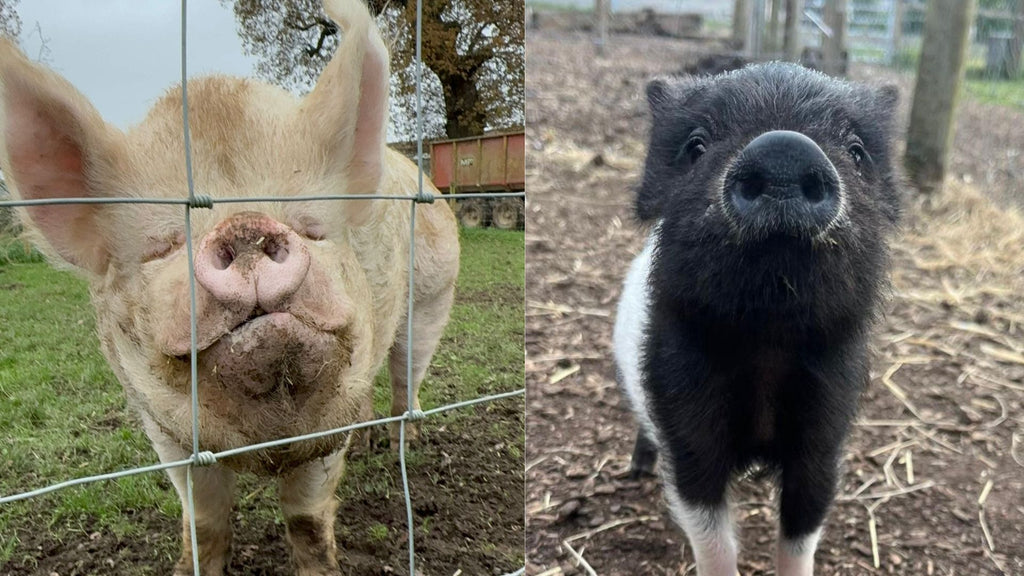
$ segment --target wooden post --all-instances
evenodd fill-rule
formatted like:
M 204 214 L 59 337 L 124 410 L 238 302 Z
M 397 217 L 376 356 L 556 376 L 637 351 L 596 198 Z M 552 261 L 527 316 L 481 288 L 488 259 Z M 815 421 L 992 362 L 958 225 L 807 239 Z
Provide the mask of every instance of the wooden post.
M 826 0 L 823 12 L 823 21 L 832 29 L 832 36 L 823 38 L 822 47 L 822 71 L 828 74 L 837 76 L 845 73 L 843 55 L 846 49 L 846 18 L 847 4 L 846 0 Z
M 922 48 L 919 62 L 908 130 L 905 164 L 909 176 L 923 192 L 929 193 L 941 189 L 947 170 L 955 125 L 955 113 L 964 76 L 970 32 L 975 10 L 975 0 L 930 0 L 926 16 Z
M 750 23 L 745 49 L 746 54 L 758 60 L 762 58 L 764 51 L 765 9 L 765 0 L 749 0 L 752 6 L 750 18 Z
M 595 6 L 598 36 L 596 46 L 596 51 L 598 56 L 604 56 L 608 39 L 609 17 L 609 8 L 610 0 L 595 0 Z
M 804 4 L 803 0 L 786 0 L 785 32 L 784 45 L 784 53 L 787 60 L 794 62 L 799 62 L 801 57 L 802 49 L 802 45 L 800 35 L 800 25 Z
M 782 0 L 771 0 L 770 13 L 768 27 L 768 34 L 765 43 L 766 50 L 774 55 L 778 54 L 782 48 L 780 40 L 780 27 L 781 8 Z
M 1010 47 L 1009 59 L 1007 65 L 1010 78 L 1019 78 L 1024 72 L 1022 69 L 1022 64 L 1024 48 L 1024 0 L 1017 0 L 1016 8 L 1013 12 L 1014 18 L 1013 36 Z
M 890 17 L 888 24 L 889 28 L 889 43 L 887 47 L 886 61 L 889 66 L 894 66 L 897 62 L 902 44 L 902 34 L 904 7 L 903 0 L 891 0 Z
M 732 41 L 733 45 L 736 50 L 743 51 L 748 48 L 747 43 L 750 25 L 751 9 L 751 0 L 735 0 L 732 25 Z

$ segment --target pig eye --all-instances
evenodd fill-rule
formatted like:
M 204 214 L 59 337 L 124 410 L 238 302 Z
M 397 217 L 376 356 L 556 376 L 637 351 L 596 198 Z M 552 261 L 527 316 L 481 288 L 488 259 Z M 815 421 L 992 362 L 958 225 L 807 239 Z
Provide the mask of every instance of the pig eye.
M 323 224 L 315 222 L 306 222 L 304 223 L 296 229 L 301 235 L 310 240 L 317 241 L 324 240 L 326 237 L 326 230 Z
M 166 258 L 178 250 L 184 243 L 184 233 L 179 233 L 173 237 L 161 239 L 151 239 L 147 248 L 143 256 L 143 262 L 149 262 L 160 259 Z
M 706 141 L 708 137 L 707 132 L 699 128 L 692 132 L 684 145 L 679 151 L 673 161 L 673 165 L 678 166 L 688 166 L 694 164 L 706 151 Z
M 853 159 L 857 167 L 860 168 L 864 162 L 869 158 L 863 144 L 859 141 L 855 141 L 848 146 L 848 152 Z

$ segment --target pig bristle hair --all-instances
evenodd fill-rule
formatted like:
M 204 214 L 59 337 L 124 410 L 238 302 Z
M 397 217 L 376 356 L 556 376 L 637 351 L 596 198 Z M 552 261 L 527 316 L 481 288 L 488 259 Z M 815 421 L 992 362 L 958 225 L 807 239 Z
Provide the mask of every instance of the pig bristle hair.
M 613 340 L 617 374 L 641 425 L 634 470 L 649 470 L 653 463 L 650 444 L 653 440 L 670 510 L 689 538 L 700 572 L 735 570 L 736 548 L 728 512 L 729 485 L 756 464 L 786 486 L 779 491 L 780 550 L 809 566 L 836 489 L 843 442 L 853 423 L 858 396 L 870 380 L 868 330 L 881 314 L 889 261 L 888 241 L 899 222 L 899 173 L 893 162 L 893 96 L 784 63 L 765 63 L 716 76 L 672 82 L 650 100 L 654 122 L 635 209 L 638 220 L 655 224 L 641 253 L 630 266 L 616 316 Z M 792 219 L 790 215 L 771 212 L 748 223 L 725 198 L 727 174 L 754 137 L 773 130 L 797 131 L 813 141 L 835 172 L 839 204 L 831 218 L 771 231 L 772 219 Z M 707 133 L 704 155 L 691 158 L 677 154 L 697 128 Z M 870 161 L 858 164 L 848 153 L 853 135 L 862 141 Z

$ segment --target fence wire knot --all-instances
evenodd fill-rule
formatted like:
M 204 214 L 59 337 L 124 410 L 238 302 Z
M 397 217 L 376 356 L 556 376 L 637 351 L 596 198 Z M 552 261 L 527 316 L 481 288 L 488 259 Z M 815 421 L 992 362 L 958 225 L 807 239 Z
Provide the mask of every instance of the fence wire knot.
M 420 421 L 426 419 L 426 415 L 424 411 L 415 409 L 407 411 L 404 415 L 407 421 L 413 422 Z
M 210 466 L 217 463 L 217 459 L 214 453 L 209 451 L 203 451 L 194 455 L 191 459 L 193 465 L 200 466 Z
M 421 190 L 416 195 L 414 199 L 415 203 L 420 203 L 433 204 L 435 201 L 435 195 L 427 191 Z
M 188 205 L 191 208 L 203 208 L 212 209 L 213 205 L 213 201 L 212 197 L 204 195 L 195 195 L 190 197 Z

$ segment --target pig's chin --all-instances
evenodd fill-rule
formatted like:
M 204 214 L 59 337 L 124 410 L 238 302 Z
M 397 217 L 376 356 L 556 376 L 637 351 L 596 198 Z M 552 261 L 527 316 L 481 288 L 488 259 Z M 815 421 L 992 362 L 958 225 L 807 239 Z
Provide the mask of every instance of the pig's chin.
M 294 395 L 301 395 L 316 383 L 327 372 L 326 367 L 340 360 L 338 336 L 310 326 L 291 314 L 278 312 L 255 317 L 234 328 L 198 354 L 198 360 L 203 372 L 210 374 L 226 389 L 243 393 L 248 397 L 261 398 L 281 391 Z

